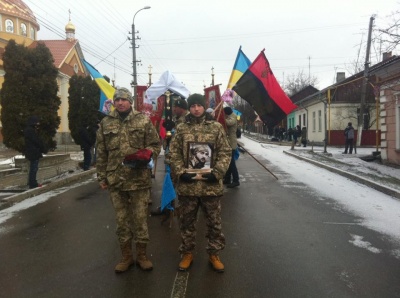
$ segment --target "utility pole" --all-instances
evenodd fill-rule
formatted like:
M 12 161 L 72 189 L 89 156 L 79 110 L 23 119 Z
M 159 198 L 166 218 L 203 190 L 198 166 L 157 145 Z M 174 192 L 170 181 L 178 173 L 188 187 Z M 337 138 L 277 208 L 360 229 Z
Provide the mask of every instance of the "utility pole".
M 133 75 L 132 73 L 133 79 L 132 84 L 131 84 L 133 88 L 133 96 L 136 103 L 137 95 L 137 71 L 136 67 L 138 62 L 141 62 L 136 60 L 136 48 L 137 48 L 136 44 L 136 40 L 135 33 L 136 35 L 135 29 L 135 25 L 134 23 L 136 14 L 142 10 L 152 8 L 149 6 L 145 6 L 137 11 L 134 15 L 133 17 L 131 37 L 132 41 L 132 57 Z M 139 37 L 136 39 L 140 39 Z
M 366 95 L 368 80 L 369 70 L 369 66 L 370 62 L 369 60 L 371 44 L 371 40 L 372 30 L 374 19 L 374 15 L 370 17 L 368 36 L 366 54 L 364 68 L 364 75 L 361 90 L 361 94 L 360 111 L 358 117 L 358 129 L 357 146 L 358 148 L 361 144 L 362 132 L 364 124 Z
M 211 86 L 214 86 L 214 67 L 211 68 L 212 72 L 211 76 L 212 76 Z
M 148 68 L 149 68 L 149 74 L 148 72 L 149 76 L 149 81 L 148 86 L 150 87 L 152 85 L 152 81 L 151 78 L 152 74 L 151 69 L 152 71 L 152 67 L 150 64 Z

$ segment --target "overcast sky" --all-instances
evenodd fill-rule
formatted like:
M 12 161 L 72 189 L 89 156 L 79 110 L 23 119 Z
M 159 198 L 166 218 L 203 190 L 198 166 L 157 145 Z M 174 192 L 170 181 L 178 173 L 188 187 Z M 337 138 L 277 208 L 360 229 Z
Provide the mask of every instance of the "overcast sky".
M 80 43 L 86 60 L 97 68 L 100 73 L 116 79 L 116 85 L 129 87 L 132 80 L 132 48 L 129 42 L 134 14 L 146 5 L 152 8 L 137 12 L 134 23 L 141 39 L 135 42 L 139 47 L 136 51 L 137 59 L 142 63 L 137 67 L 138 85 L 145 85 L 149 80 L 148 72 L 151 64 L 152 82 L 156 82 L 164 71 L 169 70 L 193 93 L 203 93 L 203 85 L 211 86 L 211 69 L 214 68 L 215 84 L 221 84 L 221 93 L 226 89 L 239 46 L 252 62 L 265 47 L 265 53 L 278 80 L 282 83 L 289 76 L 303 70 L 306 75 L 316 76 L 319 81 L 318 88 L 322 89 L 332 84 L 337 72 L 348 72 L 353 61 L 358 61 L 363 65 L 370 17 L 375 14 L 375 28 L 385 28 L 389 21 L 389 15 L 399 9 L 399 0 L 374 1 L 370 0 L 307 0 L 303 1 L 293 0 L 270 1 L 264 0 L 231 1 L 143 0 L 130 1 L 124 0 L 106 1 L 102 0 L 51 0 L 23 0 L 33 10 L 41 27 L 37 39 L 65 39 L 65 26 L 68 22 L 70 8 L 72 22 L 76 27 L 76 37 Z M 371 59 L 374 65 L 382 50 L 376 47 L 371 50 Z

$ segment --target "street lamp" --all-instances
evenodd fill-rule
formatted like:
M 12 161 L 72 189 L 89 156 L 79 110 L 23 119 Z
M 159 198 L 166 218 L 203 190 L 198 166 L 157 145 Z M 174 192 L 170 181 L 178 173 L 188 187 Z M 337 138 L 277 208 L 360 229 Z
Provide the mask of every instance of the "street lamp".
M 132 33 L 131 31 L 132 37 L 132 53 L 133 61 L 132 59 L 133 69 L 133 79 L 132 83 L 134 91 L 133 97 L 136 103 L 137 95 L 137 71 L 136 66 L 137 62 L 141 62 L 136 60 L 136 46 L 135 39 L 136 41 L 135 32 L 135 27 L 134 23 L 135 17 L 140 11 L 145 9 L 149 9 L 152 7 L 148 6 L 145 6 L 137 11 L 134 15 L 133 17 L 132 28 Z

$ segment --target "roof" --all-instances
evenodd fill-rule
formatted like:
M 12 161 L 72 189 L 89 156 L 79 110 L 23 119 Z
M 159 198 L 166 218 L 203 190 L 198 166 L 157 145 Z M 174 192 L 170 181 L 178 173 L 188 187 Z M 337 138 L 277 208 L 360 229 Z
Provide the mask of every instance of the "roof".
M 290 97 L 290 98 L 294 104 L 304 98 L 308 97 L 310 95 L 317 93 L 319 90 L 311 85 L 308 85 L 301 90 L 291 96 Z
M 369 72 L 375 72 L 383 68 L 388 66 L 389 65 L 399 61 L 400 60 L 400 56 L 397 56 L 395 55 L 381 62 L 374 65 L 369 68 Z
M 49 49 L 54 59 L 54 65 L 59 69 L 62 65 L 65 59 L 78 42 L 78 40 L 71 40 L 73 41 L 65 40 L 40 40 L 32 43 L 29 47 L 31 48 L 35 48 L 39 42 L 45 44 Z
M 0 0 L 0 13 L 4 13 L 4 14 L 17 17 L 31 22 L 35 24 L 39 31 L 39 25 L 32 11 L 23 1 L 19 0 Z

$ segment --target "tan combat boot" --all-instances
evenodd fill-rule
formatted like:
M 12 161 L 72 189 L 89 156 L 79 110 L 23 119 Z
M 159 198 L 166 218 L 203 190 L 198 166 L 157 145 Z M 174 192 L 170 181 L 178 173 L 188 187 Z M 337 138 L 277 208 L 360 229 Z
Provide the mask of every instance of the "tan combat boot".
M 122 254 L 122 258 L 120 262 L 116 265 L 115 270 L 116 273 L 121 273 L 127 271 L 132 264 L 134 264 L 133 256 L 132 251 L 132 245 L 131 241 L 127 241 L 127 242 L 120 244 L 120 246 Z
M 186 271 L 190 266 L 193 260 L 193 254 L 190 252 L 188 252 L 183 254 L 181 260 L 179 264 L 179 270 L 184 271 Z
M 136 263 L 138 264 L 141 269 L 146 271 L 154 269 L 153 268 L 153 266 L 151 262 L 147 257 L 146 254 L 146 250 L 147 244 L 145 243 L 136 243 L 137 257 Z
M 222 262 L 220 261 L 219 256 L 214 254 L 210 254 L 209 256 L 209 260 L 213 267 L 215 271 L 220 272 L 220 273 L 224 272 L 224 266 Z

